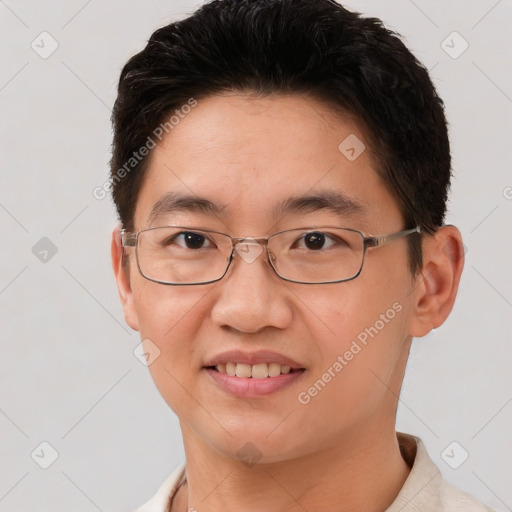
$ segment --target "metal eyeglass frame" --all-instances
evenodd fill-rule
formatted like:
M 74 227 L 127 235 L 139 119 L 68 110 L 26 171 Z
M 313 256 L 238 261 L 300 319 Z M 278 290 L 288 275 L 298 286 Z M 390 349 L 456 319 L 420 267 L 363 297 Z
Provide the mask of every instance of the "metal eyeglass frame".
M 258 244 L 265 248 L 268 261 L 275 274 L 280 278 L 286 281 L 301 284 L 332 284 L 350 281 L 358 277 L 362 270 L 364 263 L 366 252 L 368 248 L 377 248 L 399 239 L 403 238 L 411 234 L 422 232 L 419 225 L 414 228 L 383 235 L 369 236 L 358 230 L 350 228 L 334 226 L 327 226 L 296 228 L 281 231 L 274 233 L 268 237 L 256 239 L 249 237 L 244 238 L 234 237 L 222 232 L 197 228 L 191 228 L 187 226 L 171 226 L 160 226 L 141 230 L 138 232 L 132 232 L 122 229 L 120 233 L 123 250 L 128 247 L 135 247 L 137 266 L 140 274 L 146 279 L 161 284 L 173 286 L 188 286 L 208 284 L 220 281 L 226 274 L 234 258 L 238 245 L 243 243 L 248 244 Z M 226 236 L 231 240 L 232 248 L 224 273 L 219 278 L 204 282 L 190 283 L 172 283 L 151 278 L 145 275 L 140 267 L 138 255 L 138 240 L 139 234 L 148 231 L 169 227 L 178 228 L 182 228 L 191 232 L 198 231 L 205 233 L 213 233 Z M 273 263 L 274 258 L 268 248 L 268 240 L 273 237 L 282 233 L 298 230 L 318 230 L 327 229 L 329 228 L 342 229 L 357 233 L 362 237 L 363 243 L 363 253 L 359 269 L 355 275 L 351 277 L 333 281 L 311 282 L 298 281 L 281 276 Z

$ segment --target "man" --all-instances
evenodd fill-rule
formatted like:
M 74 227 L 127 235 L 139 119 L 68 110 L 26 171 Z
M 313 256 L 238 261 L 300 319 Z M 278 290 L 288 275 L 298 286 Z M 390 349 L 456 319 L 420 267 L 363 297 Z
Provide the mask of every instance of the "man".
M 398 38 L 375 19 L 365 19 L 330 0 L 217 0 L 204 5 L 193 16 L 155 31 L 144 50 L 130 59 L 122 71 L 114 114 L 114 140 L 111 180 L 120 223 L 112 238 L 112 262 L 127 323 L 141 335 L 155 384 L 180 421 L 186 458 L 140 511 L 388 511 L 490 510 L 444 481 L 418 438 L 395 432 L 396 407 L 412 338 L 423 336 L 446 321 L 454 303 L 465 257 L 459 229 L 443 225 L 450 178 L 450 154 L 443 105 L 426 72 Z

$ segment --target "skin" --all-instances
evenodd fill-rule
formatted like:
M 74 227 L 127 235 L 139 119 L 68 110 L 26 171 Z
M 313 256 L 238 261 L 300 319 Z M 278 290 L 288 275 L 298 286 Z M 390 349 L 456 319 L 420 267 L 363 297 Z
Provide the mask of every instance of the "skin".
M 263 253 L 253 264 L 236 257 L 226 276 L 218 283 L 196 286 L 165 286 L 142 278 L 130 250 L 127 272 L 122 268 L 119 226 L 112 235 L 112 263 L 127 324 L 158 346 L 161 355 L 148 367 L 158 390 L 180 420 L 187 461 L 187 483 L 179 489 L 171 510 L 181 512 L 193 507 L 200 512 L 225 510 L 252 511 L 379 511 L 391 505 L 411 470 L 400 455 L 395 429 L 396 407 L 412 337 L 420 337 L 442 324 L 452 309 L 463 265 L 463 249 L 459 230 L 447 225 L 432 235 L 423 235 L 424 267 L 418 276 L 410 275 L 405 238 L 380 248 L 368 250 L 361 275 L 350 282 L 326 285 L 306 285 L 282 281 L 271 269 Z M 149 168 L 138 198 L 134 220 L 135 232 L 146 227 L 151 207 L 167 192 L 192 193 L 224 206 L 219 216 L 178 212 L 170 219 L 177 224 L 190 221 L 238 237 L 265 237 L 279 230 L 312 225 L 335 225 L 355 228 L 372 235 L 391 233 L 405 228 L 397 203 L 375 171 L 375 166 L 368 149 L 351 163 L 337 148 L 350 133 L 371 146 L 352 119 L 335 114 L 315 99 L 297 95 L 260 98 L 240 93 L 209 97 L 201 101 L 152 152 Z M 241 400 L 226 393 L 214 384 L 202 368 L 207 358 L 229 349 L 277 351 L 297 361 L 307 371 L 289 387 L 262 398 Z M 363 218 L 326 211 L 273 217 L 271 208 L 283 198 L 321 190 L 339 191 L 355 199 L 368 210 Z M 364 328 L 371 326 L 397 301 L 403 308 L 306 406 L 296 398 L 324 374 Z M 262 456 L 254 466 L 245 465 L 236 453 L 250 441 Z

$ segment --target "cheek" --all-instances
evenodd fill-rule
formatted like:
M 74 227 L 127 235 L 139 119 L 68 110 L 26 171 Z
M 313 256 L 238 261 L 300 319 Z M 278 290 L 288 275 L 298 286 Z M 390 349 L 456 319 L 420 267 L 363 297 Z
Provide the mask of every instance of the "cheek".
M 134 288 L 134 301 L 140 325 L 141 336 L 155 339 L 162 343 L 161 350 L 167 350 L 180 342 L 185 342 L 182 337 L 186 335 L 189 339 L 193 338 L 198 318 L 204 314 L 204 299 L 208 292 L 207 288 L 197 287 L 183 287 L 162 285 L 144 279 L 139 281 Z
M 381 278 L 377 286 L 371 284 L 372 275 L 368 272 L 364 279 L 342 283 L 329 294 L 319 290 L 304 296 L 308 330 L 314 338 L 312 345 L 318 347 L 319 355 L 310 379 L 303 390 L 306 394 L 302 403 L 310 398 L 314 408 L 318 407 L 319 418 L 325 413 L 351 416 L 356 411 L 363 415 L 370 414 L 382 400 L 382 396 L 395 387 L 395 376 L 400 374 L 407 330 L 409 311 L 407 300 L 410 282 L 406 273 L 390 272 L 389 277 Z M 336 404 L 335 408 L 329 412 L 331 405 Z
M 372 368 L 385 370 L 393 365 L 402 349 L 405 331 L 407 313 L 402 302 L 391 297 L 385 297 L 370 304 L 368 300 L 359 301 L 353 297 L 340 303 L 336 308 L 335 301 L 323 308 L 321 315 L 309 315 L 309 330 L 313 333 L 315 345 L 319 348 L 321 365 L 316 371 L 328 370 L 337 361 L 341 360 L 344 369 L 350 366 L 360 368 L 354 373 L 350 372 L 352 377 L 356 379 L 369 378 L 368 369 Z M 364 367 L 365 371 L 359 371 Z
M 148 367 L 157 388 L 170 407 L 176 412 L 185 406 L 186 396 L 182 389 L 189 389 L 191 381 L 195 376 L 200 366 L 200 361 L 195 340 L 198 338 L 198 333 L 207 314 L 205 297 L 209 291 L 198 287 L 175 287 L 165 286 L 148 281 L 134 291 L 134 300 L 139 319 L 141 340 L 150 340 L 158 355 Z
M 357 339 L 364 344 L 369 337 L 386 334 L 393 338 L 393 334 L 398 333 L 404 327 L 403 318 L 404 307 L 409 289 L 404 275 L 390 275 L 386 277 L 381 276 L 377 279 L 369 273 L 365 277 L 361 276 L 354 280 L 339 284 L 327 285 L 323 288 L 305 290 L 301 289 L 294 291 L 305 307 L 301 308 L 303 312 L 303 317 L 307 319 L 309 330 L 316 337 L 316 344 L 325 348 L 327 352 L 337 352 L 349 346 L 351 341 Z

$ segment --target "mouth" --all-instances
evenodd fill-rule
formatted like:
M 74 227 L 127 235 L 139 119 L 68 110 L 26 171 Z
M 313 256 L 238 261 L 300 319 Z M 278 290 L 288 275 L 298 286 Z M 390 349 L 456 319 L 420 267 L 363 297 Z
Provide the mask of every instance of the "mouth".
M 273 362 L 252 364 L 233 362 L 228 362 L 206 367 L 204 368 L 233 377 L 253 379 L 259 379 L 276 378 L 282 375 L 287 375 L 291 373 L 303 372 L 306 369 L 297 367 L 297 368 Z
M 282 355 L 276 353 L 263 351 L 250 354 L 237 351 L 232 351 L 218 356 L 214 359 L 209 360 L 203 369 L 209 378 L 209 382 L 218 389 L 232 397 L 243 399 L 254 399 L 263 398 L 291 386 L 303 377 L 307 369 L 302 367 L 294 361 Z

